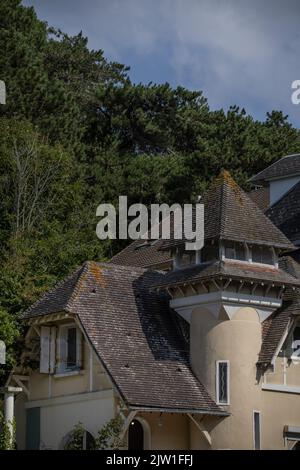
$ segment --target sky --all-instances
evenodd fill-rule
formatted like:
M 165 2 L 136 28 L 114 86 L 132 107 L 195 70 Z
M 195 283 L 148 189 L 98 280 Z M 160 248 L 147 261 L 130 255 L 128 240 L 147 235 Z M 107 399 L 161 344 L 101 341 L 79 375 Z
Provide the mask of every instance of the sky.
M 39 18 L 71 35 L 82 31 L 88 38 L 90 48 L 103 50 L 106 58 L 131 66 L 130 76 L 133 82 L 154 83 L 168 82 L 175 87 L 180 85 L 193 90 L 202 90 L 212 109 L 227 108 L 234 104 L 244 107 L 254 118 L 264 120 L 267 111 L 278 109 L 289 115 L 291 122 L 300 128 L 300 106 L 292 103 L 292 82 L 300 79 L 300 0 L 75 0 L 22 0 L 25 6 L 34 6 Z

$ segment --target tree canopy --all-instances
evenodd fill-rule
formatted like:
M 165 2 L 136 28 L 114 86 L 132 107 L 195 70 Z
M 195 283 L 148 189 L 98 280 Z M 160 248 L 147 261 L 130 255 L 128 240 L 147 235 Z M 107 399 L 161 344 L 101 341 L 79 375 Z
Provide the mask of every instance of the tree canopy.
M 18 322 L 21 312 L 43 292 L 86 259 L 105 260 L 122 247 L 119 242 L 100 242 L 96 237 L 96 207 L 103 202 L 117 203 L 118 195 L 127 195 L 130 202 L 142 202 L 148 204 L 155 202 L 193 202 L 205 189 L 211 180 L 223 169 L 229 170 L 240 184 L 247 189 L 249 177 L 258 172 L 283 155 L 300 151 L 300 135 L 280 110 L 270 110 L 263 122 L 253 119 L 245 110 L 233 105 L 227 110 L 212 111 L 202 91 L 191 91 L 181 87 L 173 88 L 168 84 L 133 84 L 129 76 L 129 67 L 106 59 L 103 50 L 89 50 L 87 38 L 80 33 L 71 37 L 38 19 L 34 9 L 22 6 L 21 0 L 0 0 L 0 79 L 6 82 L 8 104 L 0 106 L 0 193 L 0 257 L 1 261 L 0 282 L 0 337 L 7 342 L 9 363 L 13 363 L 15 346 L 20 328 Z

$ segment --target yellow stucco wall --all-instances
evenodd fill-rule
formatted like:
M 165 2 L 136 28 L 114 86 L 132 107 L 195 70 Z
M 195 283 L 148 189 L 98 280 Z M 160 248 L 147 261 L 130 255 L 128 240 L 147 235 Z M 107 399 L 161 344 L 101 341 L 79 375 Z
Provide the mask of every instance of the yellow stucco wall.
M 192 314 L 190 334 L 191 334 L 191 362 L 193 370 L 205 386 L 212 397 L 216 400 L 216 360 L 230 360 L 230 405 L 222 407 L 232 415 L 216 424 L 214 419 L 210 419 L 213 448 L 223 449 L 232 448 L 241 449 L 253 447 L 252 419 L 253 410 L 261 410 L 261 397 L 260 388 L 256 382 L 256 364 L 261 345 L 261 326 L 257 312 L 252 308 L 241 308 L 230 321 L 222 310 L 217 319 L 208 309 L 196 308 Z

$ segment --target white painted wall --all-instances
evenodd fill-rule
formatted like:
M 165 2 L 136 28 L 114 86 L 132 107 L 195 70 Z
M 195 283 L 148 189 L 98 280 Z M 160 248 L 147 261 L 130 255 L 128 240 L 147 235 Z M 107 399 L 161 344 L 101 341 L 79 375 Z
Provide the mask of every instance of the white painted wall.
M 272 205 L 277 201 L 290 189 L 299 181 L 300 181 L 300 175 L 297 176 L 284 178 L 283 178 L 270 181 L 270 205 Z
M 99 429 L 114 416 L 114 399 L 112 390 L 106 390 L 104 391 L 88 393 L 77 395 L 71 395 L 59 398 L 54 398 L 47 400 L 39 400 L 32 402 L 27 402 L 26 407 L 40 406 L 41 410 L 41 444 L 47 448 L 56 449 L 60 449 L 64 438 L 74 427 L 78 422 L 82 423 L 84 428 L 96 437 Z

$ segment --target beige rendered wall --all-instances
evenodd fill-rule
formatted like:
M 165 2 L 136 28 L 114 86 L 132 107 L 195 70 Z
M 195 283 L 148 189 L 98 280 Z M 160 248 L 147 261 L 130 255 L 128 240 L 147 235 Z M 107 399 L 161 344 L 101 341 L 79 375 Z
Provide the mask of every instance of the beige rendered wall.
M 262 398 L 261 387 L 257 384 L 256 375 L 256 364 L 261 345 L 261 325 L 255 308 L 243 307 L 237 311 L 230 321 L 221 306 L 218 320 L 208 309 L 198 307 L 193 311 L 190 328 L 191 364 L 195 373 L 206 387 L 211 396 L 216 400 L 216 360 L 230 360 L 230 405 L 222 407 L 232 415 L 224 419 L 206 418 L 206 424 L 211 433 L 213 449 L 253 449 L 253 410 L 262 410 Z
M 267 372 L 265 375 L 265 379 L 266 383 L 271 384 L 285 384 L 289 386 L 296 386 L 300 387 L 300 361 L 291 361 L 284 357 L 277 357 L 274 362 L 275 367 L 274 368 L 274 372 Z
M 151 438 L 151 449 L 156 450 L 173 450 L 188 449 L 190 448 L 189 427 L 189 419 L 186 415 L 179 413 L 163 413 L 160 417 L 160 413 L 153 412 L 149 413 L 140 413 L 136 416 L 145 419 L 149 426 Z
M 284 440 L 283 431 L 285 425 L 300 426 L 300 398 L 299 394 L 285 393 L 269 391 L 262 391 L 263 403 L 261 419 L 262 447 L 265 449 L 286 449 Z
M 56 398 L 31 402 L 27 402 L 26 407 L 34 406 L 40 406 L 41 432 L 41 444 L 43 448 L 60 449 L 66 440 L 66 436 L 72 431 L 75 425 L 81 422 L 84 428 L 96 437 L 98 430 L 109 420 L 114 416 L 114 399 L 112 390 L 78 395 L 74 401 L 74 396 L 70 395 L 63 400 Z

